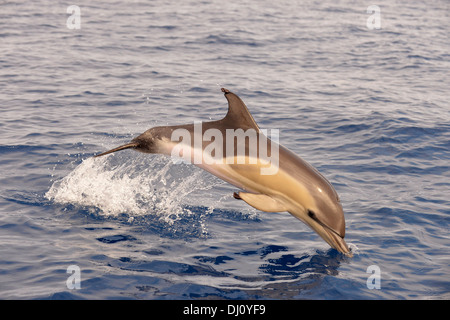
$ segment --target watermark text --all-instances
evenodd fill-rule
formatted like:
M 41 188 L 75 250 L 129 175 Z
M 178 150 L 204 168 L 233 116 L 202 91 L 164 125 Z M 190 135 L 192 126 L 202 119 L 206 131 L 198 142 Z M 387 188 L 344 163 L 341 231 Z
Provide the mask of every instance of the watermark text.
M 81 289 L 81 271 L 78 265 L 70 265 L 67 269 L 67 273 L 71 273 L 71 274 L 66 281 L 66 285 L 68 289 L 72 290 L 73 289 Z
M 77 29 L 81 29 L 81 11 L 79 6 L 75 5 L 71 5 L 66 9 L 67 14 L 71 14 L 70 15 L 67 20 L 66 23 L 67 28 L 72 30 Z

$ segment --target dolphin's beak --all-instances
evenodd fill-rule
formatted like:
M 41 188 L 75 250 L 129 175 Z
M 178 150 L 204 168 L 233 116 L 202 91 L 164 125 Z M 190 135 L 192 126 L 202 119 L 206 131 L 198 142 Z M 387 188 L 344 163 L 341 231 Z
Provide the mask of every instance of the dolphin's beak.
M 326 224 L 318 219 L 316 215 L 311 211 L 308 210 L 308 219 L 306 220 L 299 218 L 303 221 L 313 229 L 318 234 L 333 248 L 344 254 L 349 257 L 353 256 L 344 239 L 345 233 L 345 228 L 339 231 Z
M 317 232 L 330 246 L 349 257 L 352 257 L 353 255 L 347 245 L 343 237 L 342 237 L 333 230 L 325 225 L 321 225 L 317 228 L 322 228 L 321 232 Z
M 93 158 L 98 157 L 112 153 L 118 151 L 131 148 L 135 148 L 138 147 L 138 143 L 134 142 L 130 142 L 130 143 L 120 146 L 105 152 L 94 156 L 95 157 Z

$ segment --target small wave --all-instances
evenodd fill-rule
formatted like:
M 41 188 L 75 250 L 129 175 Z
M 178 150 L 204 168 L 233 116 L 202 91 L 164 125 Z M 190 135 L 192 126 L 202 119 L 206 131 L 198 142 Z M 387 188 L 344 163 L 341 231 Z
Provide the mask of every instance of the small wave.
M 204 41 L 209 45 L 214 44 L 234 45 L 239 46 L 259 47 L 261 44 L 255 40 L 247 38 L 243 38 L 233 37 L 226 35 L 208 35 Z

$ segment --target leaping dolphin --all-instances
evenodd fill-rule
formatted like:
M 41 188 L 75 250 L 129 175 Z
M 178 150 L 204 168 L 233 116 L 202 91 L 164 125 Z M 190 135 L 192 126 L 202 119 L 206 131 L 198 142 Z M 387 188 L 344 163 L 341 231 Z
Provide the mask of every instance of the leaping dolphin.
M 311 165 L 284 147 L 266 137 L 255 121 L 244 103 L 238 96 L 226 89 L 221 88 L 228 102 L 228 112 L 222 120 L 184 125 L 153 127 L 135 138 L 131 142 L 95 156 L 96 157 L 131 148 L 144 153 L 156 153 L 181 157 L 239 188 L 246 191 L 234 192 L 234 198 L 242 200 L 258 210 L 269 212 L 288 212 L 306 224 L 319 234 L 331 247 L 348 256 L 353 256 L 344 240 L 345 232 L 345 221 L 343 209 L 337 193 L 329 181 Z M 232 143 L 240 137 L 229 135 L 230 131 L 244 133 L 244 140 L 240 139 L 240 144 Z

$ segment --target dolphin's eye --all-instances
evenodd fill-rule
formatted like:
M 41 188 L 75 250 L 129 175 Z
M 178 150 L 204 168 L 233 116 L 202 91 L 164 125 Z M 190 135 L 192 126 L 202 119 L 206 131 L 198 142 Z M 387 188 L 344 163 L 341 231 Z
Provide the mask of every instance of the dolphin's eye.
M 312 210 L 308 210 L 307 213 L 310 218 L 315 219 L 316 217 L 315 218 L 315 214 Z

